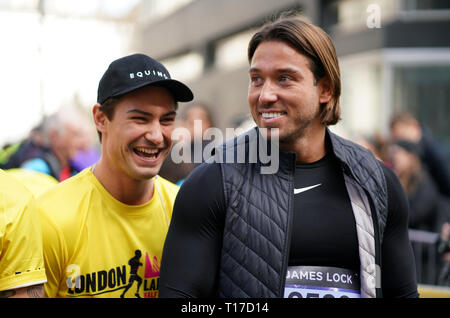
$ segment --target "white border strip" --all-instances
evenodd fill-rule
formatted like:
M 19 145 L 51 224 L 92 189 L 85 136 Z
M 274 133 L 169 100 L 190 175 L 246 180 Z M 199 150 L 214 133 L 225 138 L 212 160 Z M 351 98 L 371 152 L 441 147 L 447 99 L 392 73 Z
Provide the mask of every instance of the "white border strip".
M 43 284 L 47 282 L 47 279 L 39 281 L 35 281 L 18 285 L 13 287 L 11 287 L 5 290 L 11 290 L 21 288 L 27 287 L 35 285 Z

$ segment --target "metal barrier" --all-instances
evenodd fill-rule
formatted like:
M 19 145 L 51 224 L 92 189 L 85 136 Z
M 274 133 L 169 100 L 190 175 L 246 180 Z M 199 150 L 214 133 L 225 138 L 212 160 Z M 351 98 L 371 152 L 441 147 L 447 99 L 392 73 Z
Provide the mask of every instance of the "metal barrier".
M 450 298 L 450 287 L 439 286 L 429 285 L 423 285 L 419 284 L 418 287 L 418 291 L 420 295 L 420 298 Z
M 439 233 L 436 233 L 418 230 L 409 229 L 409 238 L 411 242 L 414 254 L 416 264 L 417 278 L 419 284 L 423 284 L 438 285 L 439 276 L 442 265 L 440 259 L 440 257 L 437 252 L 437 243 L 439 239 Z

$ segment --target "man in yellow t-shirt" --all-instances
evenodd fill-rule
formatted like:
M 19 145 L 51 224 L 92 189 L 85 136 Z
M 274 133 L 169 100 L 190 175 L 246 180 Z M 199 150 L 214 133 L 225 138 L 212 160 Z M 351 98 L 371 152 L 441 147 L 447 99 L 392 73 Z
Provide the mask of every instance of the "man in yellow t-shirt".
M 44 292 L 43 285 L 46 280 L 42 250 L 42 238 L 39 217 L 37 212 L 33 195 L 20 183 L 4 171 L 0 169 L 0 286 L 0 298 L 5 297 L 44 297 Z
M 169 153 L 172 143 L 171 139 L 178 102 L 190 101 L 193 97 L 191 90 L 180 82 L 172 79 L 163 65 L 151 58 L 142 54 L 133 54 L 112 62 L 99 83 L 97 104 L 93 108 L 93 117 L 102 145 L 102 156 L 96 165 L 59 184 L 38 198 L 38 205 L 41 215 L 44 249 L 44 256 L 48 280 L 44 290 L 48 297 L 157 297 L 159 288 L 159 270 L 165 237 L 167 232 L 178 187 L 157 175 L 164 159 Z

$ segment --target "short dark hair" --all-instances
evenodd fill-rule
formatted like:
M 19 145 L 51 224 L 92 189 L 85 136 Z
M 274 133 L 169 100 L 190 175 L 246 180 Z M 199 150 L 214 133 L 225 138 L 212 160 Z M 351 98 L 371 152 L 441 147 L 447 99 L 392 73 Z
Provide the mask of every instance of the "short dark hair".
M 262 43 L 268 41 L 280 41 L 286 43 L 308 58 L 310 62 L 310 67 L 315 79 L 315 85 L 321 78 L 326 77 L 329 81 L 332 97 L 329 102 L 321 104 L 321 119 L 323 124 L 328 125 L 336 124 L 340 119 L 340 110 L 339 99 L 341 92 L 341 86 L 339 66 L 334 46 L 329 36 L 320 28 L 295 16 L 282 16 L 277 20 L 264 25 L 251 39 L 248 48 L 248 60 L 251 61 L 258 46 Z
M 100 105 L 99 110 L 103 112 L 111 122 L 112 118 L 113 119 L 115 108 L 118 103 L 120 98 L 118 97 L 112 97 L 110 98 L 109 98 L 104 102 Z M 97 130 L 97 131 L 99 138 L 100 144 L 102 141 L 102 136 L 101 132 Z

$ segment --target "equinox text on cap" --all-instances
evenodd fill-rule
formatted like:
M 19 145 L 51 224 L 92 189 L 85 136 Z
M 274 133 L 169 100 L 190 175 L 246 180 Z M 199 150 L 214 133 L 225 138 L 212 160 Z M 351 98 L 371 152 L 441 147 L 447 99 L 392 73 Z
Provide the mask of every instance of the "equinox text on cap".
M 135 73 L 131 73 L 129 74 L 130 78 L 131 79 L 135 78 L 135 74 L 138 77 L 144 77 L 144 75 L 149 76 L 153 74 L 155 76 L 161 77 L 165 79 L 169 79 L 169 76 L 164 73 L 160 71 L 150 70 L 144 70 L 143 72 L 141 71 Z

